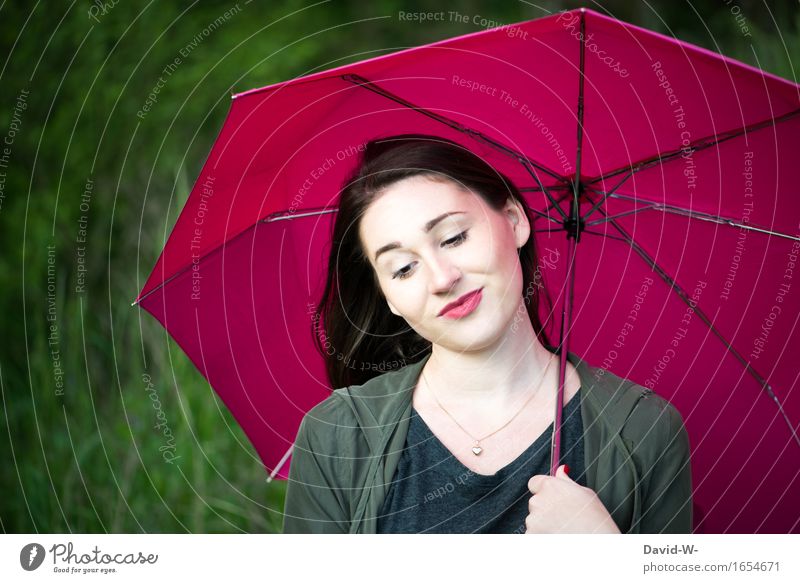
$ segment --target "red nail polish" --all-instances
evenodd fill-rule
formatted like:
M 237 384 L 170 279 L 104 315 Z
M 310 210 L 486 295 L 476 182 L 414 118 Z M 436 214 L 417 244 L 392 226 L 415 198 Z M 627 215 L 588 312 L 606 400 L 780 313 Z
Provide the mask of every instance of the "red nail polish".
M 565 464 L 564 467 L 564 471 L 567 475 L 569 472 L 569 466 Z

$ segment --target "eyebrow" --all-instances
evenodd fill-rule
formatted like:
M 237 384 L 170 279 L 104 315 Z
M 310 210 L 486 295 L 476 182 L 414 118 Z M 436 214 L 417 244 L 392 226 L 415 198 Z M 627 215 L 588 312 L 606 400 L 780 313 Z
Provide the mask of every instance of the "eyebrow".
M 441 214 L 429 221 L 424 225 L 423 232 L 427 234 L 442 220 L 452 215 L 461 214 L 467 214 L 462 211 L 452 211 Z M 374 261 L 377 262 L 378 258 L 382 253 L 398 248 L 403 246 L 400 242 L 394 241 L 383 246 L 377 250 L 374 257 Z

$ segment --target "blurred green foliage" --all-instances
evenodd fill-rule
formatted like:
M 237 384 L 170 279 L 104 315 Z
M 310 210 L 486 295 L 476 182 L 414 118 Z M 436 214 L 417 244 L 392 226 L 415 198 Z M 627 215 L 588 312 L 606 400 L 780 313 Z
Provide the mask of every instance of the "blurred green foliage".
M 477 25 L 448 22 L 413 24 L 397 21 L 398 11 L 454 10 L 508 23 L 544 16 L 546 12 L 583 5 L 577 2 L 525 2 L 342 1 L 304 3 L 297 1 L 98 2 L 1 3 L 0 17 L 0 134 L 11 128 L 16 104 L 18 121 L 0 204 L 0 330 L 0 361 L 2 469 L 0 476 L 0 527 L 6 532 L 277 532 L 280 528 L 285 482 L 266 483 L 264 468 L 241 430 L 204 379 L 155 320 L 130 304 L 153 266 L 228 110 L 230 94 L 408 47 L 478 30 Z M 792 63 L 800 62 L 800 13 L 795 0 L 766 4 L 754 1 L 634 2 L 619 0 L 585 6 L 700 45 L 795 80 Z M 206 27 L 231 8 L 237 12 L 189 51 L 143 118 L 136 116 L 163 70 Z M 63 395 L 56 395 L 48 316 L 48 245 L 55 247 L 51 266 Z M 85 248 L 85 292 L 76 294 L 80 205 L 89 180 L 91 186 Z M 174 451 L 182 463 L 166 464 L 161 453 L 165 438 L 155 425 L 154 393 L 175 436 Z M 735 4 L 745 18 L 752 36 L 743 36 L 732 11 Z M 19 96 L 28 91 L 22 111 Z

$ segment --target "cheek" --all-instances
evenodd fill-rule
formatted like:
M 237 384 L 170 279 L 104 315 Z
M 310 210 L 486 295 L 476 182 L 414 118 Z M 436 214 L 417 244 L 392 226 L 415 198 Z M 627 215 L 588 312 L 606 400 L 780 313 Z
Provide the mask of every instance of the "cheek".
M 522 277 L 522 269 L 513 235 L 507 232 L 499 232 L 498 238 L 485 246 L 488 255 L 485 259 L 488 273 L 492 274 L 502 288 L 503 302 L 521 295 L 523 286 Z
M 479 242 L 474 248 L 475 267 L 486 273 L 496 274 L 505 278 L 513 275 L 518 259 L 513 241 L 510 244 L 504 233 L 495 233 L 493 238 L 486 237 L 485 241 Z
M 415 273 L 414 281 L 404 281 L 388 284 L 385 290 L 386 297 L 395 307 L 406 320 L 417 320 L 425 311 L 426 291 L 426 287 L 419 276 L 418 278 Z

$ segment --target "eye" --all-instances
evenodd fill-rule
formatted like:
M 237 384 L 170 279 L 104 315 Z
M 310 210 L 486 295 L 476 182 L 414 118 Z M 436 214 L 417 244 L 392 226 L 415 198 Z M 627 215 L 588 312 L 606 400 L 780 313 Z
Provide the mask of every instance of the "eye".
M 455 247 L 460 245 L 467 240 L 469 228 L 455 236 L 443 242 L 441 246 L 446 246 Z M 392 279 L 398 279 L 403 280 L 410 276 L 410 269 L 415 262 L 410 263 L 392 274 Z
M 454 237 L 443 242 L 443 245 L 448 245 L 452 247 L 457 246 L 466 241 L 468 237 L 468 233 L 469 229 L 467 229 Z
M 410 273 L 411 264 L 409 264 L 397 271 L 392 275 L 392 279 L 404 279 L 408 277 Z

